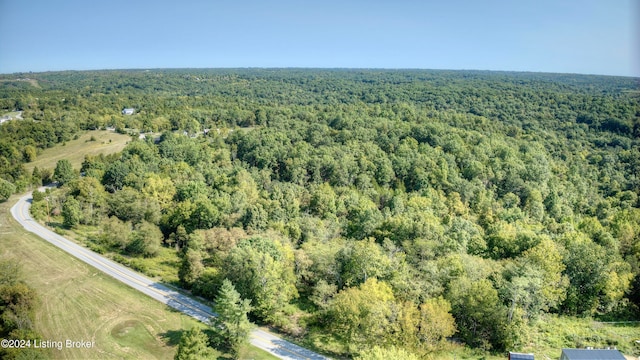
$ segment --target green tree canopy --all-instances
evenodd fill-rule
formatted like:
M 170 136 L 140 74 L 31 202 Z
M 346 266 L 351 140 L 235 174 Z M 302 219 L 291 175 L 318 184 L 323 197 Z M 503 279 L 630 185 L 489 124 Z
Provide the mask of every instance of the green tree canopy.
M 64 226 L 69 227 L 73 227 L 79 224 L 82 217 L 82 214 L 79 202 L 73 197 L 69 196 L 64 203 L 62 210 L 63 222 Z
M 175 360 L 205 360 L 213 358 L 213 353 L 212 349 L 208 347 L 208 338 L 198 327 L 194 327 L 191 329 L 183 333 L 179 342 L 177 351 L 174 357 Z
M 57 160 L 56 166 L 54 172 L 53 180 L 58 182 L 62 185 L 67 183 L 76 178 L 76 175 L 71 164 L 69 160 L 65 159 Z
M 341 336 L 352 349 L 364 349 L 379 344 L 383 344 L 389 342 L 388 333 L 391 323 L 391 317 L 393 313 L 394 301 L 393 293 L 389 285 L 374 278 L 370 278 L 358 287 L 347 288 L 334 296 L 327 311 L 331 320 L 331 324 L 334 334 Z
M 359 360 L 386 360 L 390 359 L 399 360 L 417 360 L 420 358 L 416 355 L 411 353 L 404 349 L 400 347 L 393 346 L 386 348 L 381 347 L 377 345 L 369 349 L 361 351 L 354 359 Z
M 264 319 L 272 319 L 287 303 L 299 295 L 295 286 L 294 263 L 294 255 L 291 248 L 277 240 L 260 237 L 254 237 L 241 240 L 229 254 L 225 271 L 226 277 L 230 279 L 244 298 L 251 299 L 254 307 L 255 314 Z
M 505 310 L 498 298 L 498 292 L 488 280 L 484 279 L 477 281 L 472 281 L 466 277 L 462 277 L 453 282 L 447 295 L 452 307 L 452 312 L 457 322 L 459 335 L 467 344 L 487 349 L 496 348 L 501 348 L 504 323 L 506 319 Z
M 0 202 L 5 201 L 14 193 L 16 189 L 15 185 L 10 182 L 0 178 Z

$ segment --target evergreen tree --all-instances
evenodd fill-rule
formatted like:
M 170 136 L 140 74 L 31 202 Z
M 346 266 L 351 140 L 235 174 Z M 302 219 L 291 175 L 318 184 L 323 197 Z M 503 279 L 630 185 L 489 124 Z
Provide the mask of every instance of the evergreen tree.
M 64 159 L 57 161 L 56 167 L 54 171 L 54 175 L 53 180 L 59 182 L 61 186 L 72 180 L 76 177 L 72 166 L 69 160 Z
M 174 358 L 176 360 L 203 360 L 212 358 L 214 354 L 207 344 L 208 340 L 206 336 L 199 328 L 195 327 L 182 335 L 179 343 L 177 352 Z
M 253 324 L 247 319 L 247 314 L 251 309 L 250 300 L 246 299 L 241 299 L 239 294 L 230 280 L 225 279 L 217 295 L 214 310 L 218 315 L 212 319 L 213 330 L 216 334 L 220 343 L 228 348 L 233 355 L 237 356 L 242 345 L 248 342 L 248 337 Z

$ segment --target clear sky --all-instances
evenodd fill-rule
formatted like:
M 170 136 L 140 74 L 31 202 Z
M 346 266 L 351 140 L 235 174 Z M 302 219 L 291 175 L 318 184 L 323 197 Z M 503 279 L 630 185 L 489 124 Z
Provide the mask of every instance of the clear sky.
M 255 0 L 173 0 L 0 0 L 0 73 L 35 71 L 133 68 L 238 67 L 407 68 L 505 70 L 640 76 L 640 0 L 390 0 L 386 1 L 374 0 Z

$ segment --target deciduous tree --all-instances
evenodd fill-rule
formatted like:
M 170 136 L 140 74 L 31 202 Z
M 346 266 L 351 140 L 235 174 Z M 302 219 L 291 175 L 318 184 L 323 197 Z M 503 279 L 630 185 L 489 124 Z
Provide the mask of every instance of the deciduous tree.
M 79 224 L 82 218 L 82 214 L 79 202 L 72 196 L 68 196 L 65 201 L 62 210 L 63 221 L 63 225 L 70 228 L 75 226 Z
M 133 254 L 140 255 L 147 257 L 152 257 L 158 254 L 163 237 L 159 228 L 155 225 L 145 221 L 143 221 L 137 225 L 129 243 L 126 248 L 127 251 Z
M 5 201 L 15 192 L 15 185 L 10 182 L 0 178 L 0 202 Z
M 401 347 L 391 346 L 386 348 L 375 345 L 377 346 L 362 351 L 353 359 L 360 360 L 387 360 L 391 359 L 398 360 L 417 360 L 420 358 L 418 356 L 406 350 Z
M 189 248 L 184 252 L 181 264 L 178 274 L 179 279 L 182 285 L 187 288 L 191 288 L 191 287 L 194 282 L 202 273 L 204 269 L 204 266 L 202 262 L 202 255 L 201 251 L 196 249 Z
M 463 340 L 469 345 L 486 349 L 499 348 L 501 344 L 501 339 L 503 324 L 506 318 L 505 311 L 499 300 L 497 291 L 488 280 L 484 279 L 473 282 L 468 277 L 461 277 L 453 282 L 447 296 L 452 306 L 452 311 L 457 323 L 458 332 Z
M 329 306 L 328 311 L 331 320 L 331 326 L 333 333 L 340 336 L 349 345 L 351 352 L 367 348 L 377 344 L 383 344 L 389 341 L 389 332 L 391 324 L 392 308 L 395 304 L 393 293 L 389 285 L 374 278 L 370 278 L 358 287 L 347 288 L 335 295 Z
M 225 270 L 226 276 L 232 281 L 242 296 L 252 300 L 256 315 L 262 319 L 273 320 L 279 311 L 294 298 L 299 296 L 295 287 L 294 256 L 292 249 L 278 240 L 261 237 L 253 237 L 239 242 L 236 248 L 231 251 L 227 259 L 227 264 Z

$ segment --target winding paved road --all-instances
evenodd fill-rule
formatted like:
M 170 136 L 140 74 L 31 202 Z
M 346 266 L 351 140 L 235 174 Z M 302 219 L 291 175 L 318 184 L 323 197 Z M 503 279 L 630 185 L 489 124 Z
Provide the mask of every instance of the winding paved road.
M 32 195 L 28 194 L 21 197 L 17 203 L 11 208 L 11 214 L 26 230 L 35 234 L 77 258 L 135 289 L 179 311 L 205 323 L 209 323 L 209 318 L 215 316 L 210 307 L 150 279 L 126 267 L 108 259 L 69 240 L 53 232 L 40 224 L 32 218 L 29 211 L 32 200 Z M 250 340 L 251 344 L 281 359 L 292 360 L 306 359 L 313 360 L 324 360 L 328 358 L 291 343 L 263 330 L 257 329 L 251 332 Z

